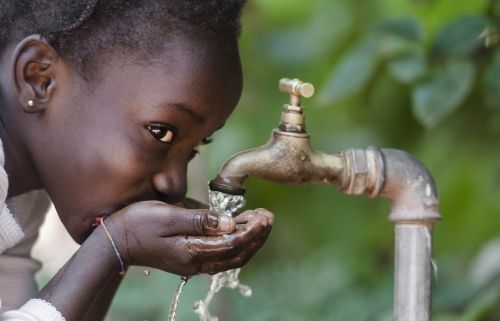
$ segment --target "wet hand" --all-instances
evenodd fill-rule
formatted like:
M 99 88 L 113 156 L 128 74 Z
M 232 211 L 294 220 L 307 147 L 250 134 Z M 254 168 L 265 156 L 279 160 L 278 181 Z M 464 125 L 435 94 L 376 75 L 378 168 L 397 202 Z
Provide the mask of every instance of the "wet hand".
M 250 210 L 244 212 L 234 219 L 208 210 L 193 210 L 183 209 L 160 202 L 148 201 L 131 204 L 107 218 L 105 222 L 117 245 L 126 265 L 139 265 L 151 267 L 184 276 L 188 276 L 201 273 L 215 273 L 243 266 L 256 252 L 263 245 L 269 234 L 275 217 L 268 211 L 264 209 Z

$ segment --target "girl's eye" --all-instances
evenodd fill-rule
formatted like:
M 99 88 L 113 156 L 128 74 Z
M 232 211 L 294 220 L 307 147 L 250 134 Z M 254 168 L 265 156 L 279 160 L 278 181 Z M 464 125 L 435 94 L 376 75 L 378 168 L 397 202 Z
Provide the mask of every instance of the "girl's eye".
M 192 150 L 191 153 L 189 157 L 189 161 L 190 161 L 196 157 L 196 155 L 200 154 L 199 153 L 199 150 L 195 148 L 195 149 Z
M 198 148 L 194 148 L 191 152 L 191 153 L 189 157 L 189 161 L 191 161 L 193 159 L 200 153 Z M 210 137 L 209 137 L 202 139 L 199 144 L 200 145 L 206 145 L 212 142 L 214 140 Z
M 213 138 L 211 137 L 207 137 L 203 139 L 202 139 L 200 143 L 200 145 L 205 145 L 210 144 L 213 140 Z
M 173 130 L 163 125 L 148 125 L 147 128 L 154 138 L 164 143 L 170 143 L 173 141 L 175 134 Z

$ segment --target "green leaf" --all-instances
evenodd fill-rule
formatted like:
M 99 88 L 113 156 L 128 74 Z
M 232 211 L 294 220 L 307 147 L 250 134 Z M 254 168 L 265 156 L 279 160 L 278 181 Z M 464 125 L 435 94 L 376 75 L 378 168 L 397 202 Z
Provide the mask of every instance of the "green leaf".
M 485 103 L 488 107 L 493 108 L 500 108 L 500 51 L 496 51 L 490 64 L 485 70 L 482 81 L 483 88 L 483 92 L 485 99 Z
M 363 39 L 355 46 L 348 51 L 340 60 L 328 77 L 320 97 L 321 103 L 332 103 L 342 100 L 358 93 L 365 87 L 371 78 L 376 68 L 378 60 L 378 44 L 376 39 L 372 37 L 368 37 Z
M 468 15 L 482 15 L 487 11 L 491 1 L 487 0 L 435 0 L 431 1 L 427 1 L 416 6 L 414 6 L 414 10 L 417 14 L 424 27 L 425 34 L 429 35 L 433 38 L 438 34 L 443 27 L 451 22 Z
M 422 26 L 419 21 L 409 18 L 396 18 L 398 19 L 393 19 L 382 22 L 375 26 L 375 31 L 383 35 L 387 35 L 400 38 L 409 41 L 418 42 L 422 40 L 423 31 Z
M 378 53 L 379 57 L 386 60 L 416 50 L 422 38 L 423 33 L 421 24 L 413 19 L 398 18 L 384 21 L 378 24 L 374 28 L 373 35 L 378 39 L 379 45 Z
M 402 56 L 415 51 L 419 49 L 419 44 L 400 38 L 386 35 L 383 35 L 378 38 L 379 45 L 379 49 L 377 53 L 380 58 L 385 61 L 394 59 L 396 57 Z
M 415 117 L 424 125 L 430 127 L 434 126 L 445 117 L 458 108 L 470 92 L 473 84 L 475 73 L 474 65 L 468 61 L 457 61 L 453 60 L 447 62 L 441 70 L 433 75 L 430 79 L 417 85 L 413 90 L 412 95 L 412 106 Z
M 439 56 L 465 56 L 470 54 L 482 46 L 483 42 L 479 37 L 484 29 L 493 23 L 487 18 L 483 16 L 465 16 L 443 27 L 439 33 L 433 45 L 433 52 Z
M 427 69 L 427 63 L 423 52 L 419 51 L 415 51 L 396 59 L 390 62 L 387 67 L 390 73 L 397 79 L 403 83 L 408 84 L 412 83 L 419 79 L 426 73 Z

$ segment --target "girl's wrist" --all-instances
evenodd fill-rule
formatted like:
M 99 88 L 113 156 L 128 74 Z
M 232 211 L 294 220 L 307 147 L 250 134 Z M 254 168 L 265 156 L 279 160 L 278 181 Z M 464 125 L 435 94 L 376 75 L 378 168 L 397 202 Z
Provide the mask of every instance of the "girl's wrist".
M 115 240 L 119 239 L 112 235 L 112 231 L 107 231 L 102 225 L 98 225 L 82 245 L 82 247 L 86 247 L 88 251 L 94 253 L 93 257 L 96 263 L 97 264 L 101 265 L 102 271 L 106 271 L 110 275 L 114 273 L 118 274 L 124 272 L 127 268 L 124 261 L 124 257 L 119 243 Z M 120 255 L 118 257 L 115 247 Z M 109 234 L 113 240 L 112 244 Z
M 124 276 L 126 272 L 126 267 L 124 259 L 124 257 L 119 249 L 114 237 L 108 228 L 107 223 L 104 222 L 104 217 L 97 217 L 95 225 L 101 227 L 102 227 L 107 238 L 112 247 L 114 253 L 120 265 L 120 276 Z M 113 226 L 111 222 L 110 222 L 112 227 Z M 115 235 L 116 237 L 116 233 L 114 233 Z M 115 239 L 118 240 L 118 238 Z
M 116 278 L 120 271 L 120 265 L 116 257 L 112 246 L 102 226 L 98 226 L 92 232 L 73 256 L 40 292 L 38 297 L 49 302 L 68 320 L 83 320 L 86 313 L 106 283 L 112 278 Z

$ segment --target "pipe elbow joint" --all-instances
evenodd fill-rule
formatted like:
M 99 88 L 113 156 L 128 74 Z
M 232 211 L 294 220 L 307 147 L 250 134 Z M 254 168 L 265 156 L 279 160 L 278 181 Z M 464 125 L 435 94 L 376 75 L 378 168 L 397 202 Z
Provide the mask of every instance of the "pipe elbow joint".
M 426 167 L 418 160 L 409 154 L 400 150 L 388 149 L 382 149 L 381 152 L 384 159 L 385 175 L 385 183 L 381 195 L 392 199 L 392 210 L 389 219 L 394 222 L 398 222 L 402 221 L 409 222 L 427 222 L 432 223 L 440 220 L 441 216 L 438 211 L 438 195 L 436 185 L 432 176 Z
M 389 219 L 394 222 L 424 222 L 433 223 L 441 219 L 438 209 L 438 196 L 436 187 L 433 177 L 424 165 L 408 153 L 393 149 L 380 149 L 371 147 L 365 150 L 353 149 L 343 152 L 347 165 L 346 180 L 341 188 L 346 194 L 367 194 L 371 197 L 383 196 L 392 200 L 392 207 Z

